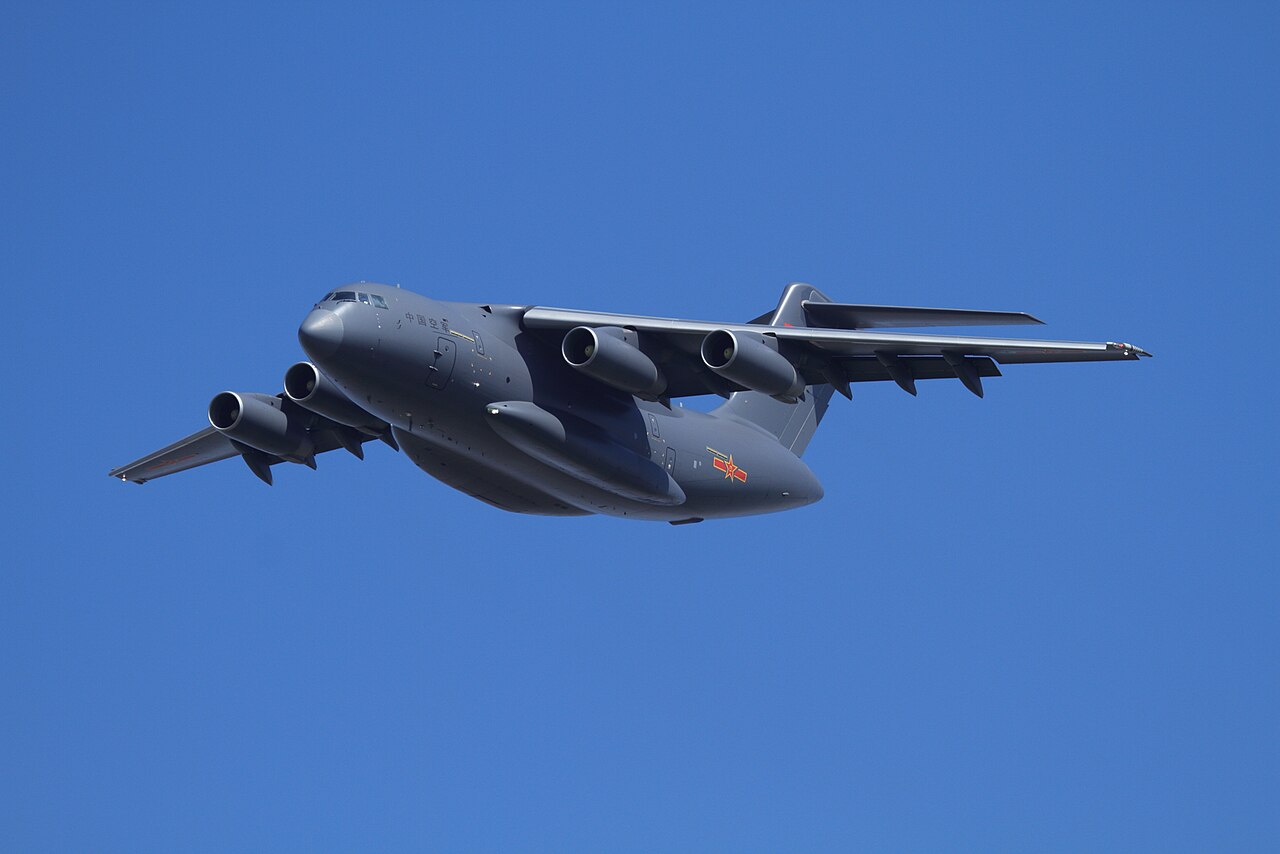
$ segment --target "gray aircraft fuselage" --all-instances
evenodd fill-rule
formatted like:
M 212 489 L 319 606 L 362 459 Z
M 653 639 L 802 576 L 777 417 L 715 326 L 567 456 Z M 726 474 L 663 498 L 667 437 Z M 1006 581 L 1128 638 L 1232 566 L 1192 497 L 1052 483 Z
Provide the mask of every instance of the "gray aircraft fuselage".
M 361 285 L 382 295 L 389 309 L 349 301 L 319 303 L 302 323 L 298 338 L 310 358 L 354 402 L 391 425 L 404 452 L 421 469 L 449 485 L 508 511 L 549 515 L 605 514 L 640 519 L 675 521 L 749 515 L 798 507 L 820 500 L 824 490 L 809 468 L 774 436 L 749 422 L 639 399 L 580 374 L 566 363 L 559 349 L 521 328 L 522 307 L 484 306 L 436 301 L 402 289 Z M 522 421 L 514 431 L 502 429 L 506 412 L 523 403 L 554 414 L 567 427 L 564 441 L 544 440 L 537 428 Z

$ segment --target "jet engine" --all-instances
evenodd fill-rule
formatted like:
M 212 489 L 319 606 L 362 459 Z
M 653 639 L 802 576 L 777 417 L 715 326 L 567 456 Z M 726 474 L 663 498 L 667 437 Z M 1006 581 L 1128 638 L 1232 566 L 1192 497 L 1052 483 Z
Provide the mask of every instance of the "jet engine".
M 208 415 L 211 425 L 229 439 L 253 449 L 286 459 L 301 462 L 313 459 L 311 442 L 304 428 L 283 411 L 281 399 L 268 395 L 225 391 L 215 396 L 209 404 Z
M 289 399 L 306 409 L 336 422 L 356 429 L 368 435 L 379 436 L 387 433 L 388 425 L 351 401 L 335 384 L 318 371 L 314 364 L 305 361 L 293 364 L 284 375 L 284 390 Z
M 747 388 L 770 395 L 783 402 L 795 403 L 803 393 L 806 383 L 793 364 L 777 350 L 776 340 L 764 336 L 721 329 L 708 334 L 701 345 L 701 356 L 705 365 L 720 376 Z
M 568 364 L 583 373 L 606 384 L 643 398 L 656 399 L 666 390 L 666 379 L 652 360 L 638 348 L 638 335 L 633 331 L 615 327 L 596 328 L 580 326 L 570 330 L 565 336 L 562 345 L 562 355 Z

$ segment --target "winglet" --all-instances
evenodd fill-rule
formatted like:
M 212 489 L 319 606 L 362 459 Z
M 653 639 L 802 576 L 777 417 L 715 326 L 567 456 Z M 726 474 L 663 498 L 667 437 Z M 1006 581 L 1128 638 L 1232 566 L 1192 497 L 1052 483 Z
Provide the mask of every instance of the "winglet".
M 1131 344 L 1119 342 L 1107 342 L 1107 347 L 1122 350 L 1137 357 L 1153 357 L 1153 354 L 1143 349 Z

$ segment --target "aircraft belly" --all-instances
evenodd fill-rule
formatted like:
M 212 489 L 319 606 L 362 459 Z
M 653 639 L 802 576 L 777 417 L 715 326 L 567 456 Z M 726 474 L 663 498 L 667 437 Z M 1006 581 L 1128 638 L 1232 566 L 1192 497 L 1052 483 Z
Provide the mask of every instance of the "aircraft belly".
M 486 405 L 487 424 L 514 448 L 559 471 L 606 491 L 643 504 L 674 506 L 685 503 L 685 493 L 671 475 L 647 456 L 637 454 L 590 423 L 564 412 L 556 413 L 526 401 L 501 401 Z
M 688 516 L 667 508 L 632 500 L 562 472 L 510 445 L 495 434 L 482 422 L 447 425 L 435 420 L 431 428 L 416 426 L 412 434 L 397 429 L 396 437 L 409 436 L 404 447 L 414 446 L 410 456 L 420 468 L 450 486 L 501 508 L 515 512 L 551 515 L 601 514 L 621 517 L 663 520 Z
M 449 486 L 504 510 L 524 514 L 566 516 L 588 515 L 589 513 L 550 494 L 504 474 L 465 455 L 453 451 L 408 432 L 397 429 L 396 436 L 403 450 L 419 468 Z

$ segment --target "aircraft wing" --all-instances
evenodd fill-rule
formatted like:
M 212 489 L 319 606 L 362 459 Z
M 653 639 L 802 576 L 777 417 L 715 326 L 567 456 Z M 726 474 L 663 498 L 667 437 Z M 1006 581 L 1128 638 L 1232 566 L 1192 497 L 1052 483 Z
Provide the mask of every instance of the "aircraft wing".
M 667 397 L 714 393 L 723 395 L 744 389 L 703 366 L 699 353 L 703 339 L 711 332 L 723 330 L 776 337 L 780 350 L 811 383 L 830 382 L 847 395 L 849 382 L 892 380 L 914 394 L 914 379 L 957 378 L 981 396 L 980 377 L 1001 375 L 995 364 L 1136 360 L 1151 354 L 1130 344 L 1110 342 L 1102 343 L 957 336 L 875 331 L 864 328 L 825 328 L 706 322 L 537 307 L 526 309 L 522 320 L 526 329 L 553 339 L 578 326 L 627 328 L 637 331 L 641 349 L 663 370 L 668 380 Z M 1040 323 L 1032 316 L 1019 313 L 834 305 L 829 318 L 849 323 L 854 317 L 868 327 L 892 322 L 896 325 L 953 325 L 961 323 Z
M 110 471 L 109 476 L 128 482 L 140 483 L 241 455 L 253 472 L 267 483 L 271 482 L 270 467 L 287 460 L 237 444 L 210 426 L 133 462 Z M 312 443 L 313 455 L 344 448 L 363 459 L 362 444 L 378 437 L 365 434 L 299 407 L 283 395 L 278 395 L 284 407 L 303 420 Z M 394 441 L 389 434 L 382 439 L 391 445 Z M 314 467 L 314 456 L 305 463 Z
M 229 440 L 212 427 L 208 427 L 171 445 L 111 471 L 109 475 L 129 482 L 142 483 L 155 478 L 183 471 L 236 456 L 240 453 Z

